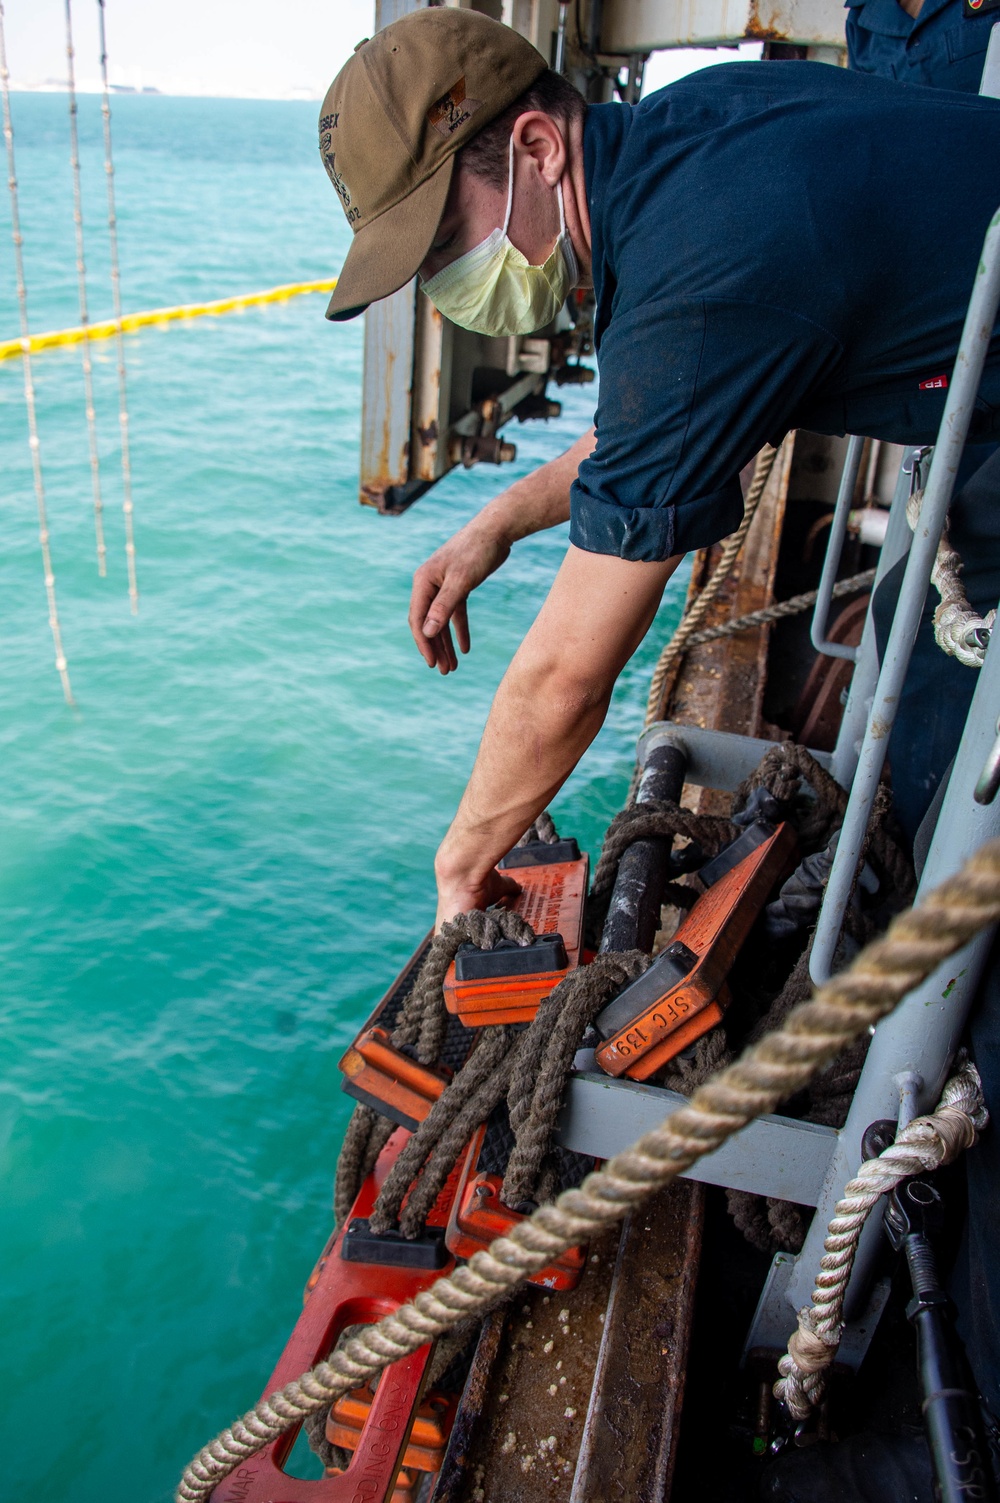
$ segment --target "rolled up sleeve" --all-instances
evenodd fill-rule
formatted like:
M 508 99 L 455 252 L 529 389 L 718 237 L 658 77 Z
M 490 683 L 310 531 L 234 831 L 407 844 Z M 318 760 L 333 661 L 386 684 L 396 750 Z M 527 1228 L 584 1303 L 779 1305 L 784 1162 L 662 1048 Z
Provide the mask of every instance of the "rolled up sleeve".
M 638 561 L 659 561 L 709 545 L 737 528 L 743 513 L 742 492 L 738 477 L 734 477 L 712 494 L 694 498 L 684 508 L 673 505 L 628 508 L 587 494 L 581 487 L 576 487 L 571 504 L 570 541 L 581 549 Z

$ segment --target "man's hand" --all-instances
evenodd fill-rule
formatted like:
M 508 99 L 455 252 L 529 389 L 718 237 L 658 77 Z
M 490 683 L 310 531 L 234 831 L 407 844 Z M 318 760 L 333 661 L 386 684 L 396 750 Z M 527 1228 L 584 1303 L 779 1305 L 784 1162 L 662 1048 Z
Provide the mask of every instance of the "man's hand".
M 468 873 L 456 873 L 453 878 L 444 867 L 436 871 L 439 897 L 435 925 L 435 932 L 444 923 L 458 915 L 473 910 L 484 910 L 496 903 L 508 903 L 515 898 L 521 889 L 514 880 L 491 867 L 481 880 L 469 880 Z
M 512 546 L 501 531 L 478 516 L 441 546 L 414 574 L 408 621 L 417 647 L 427 664 L 445 674 L 457 668 L 458 662 L 451 627 L 453 623 L 459 649 L 465 654 L 470 648 L 467 602 L 469 594 L 507 560 Z
M 438 549 L 415 573 L 408 621 L 417 647 L 428 666 L 446 674 L 457 668 L 458 660 L 451 627 L 463 654 L 470 650 L 467 602 L 469 594 L 506 560 L 515 541 L 568 520 L 570 507 L 570 489 L 581 462 L 591 453 L 596 439 L 592 428 L 561 456 L 519 481 L 494 499 L 475 518 Z
M 637 562 L 587 552 L 571 546 L 549 594 L 497 691 L 471 777 L 454 821 L 437 854 L 435 865 L 439 894 L 439 918 L 498 900 L 503 882 L 492 869 L 558 791 L 602 725 L 617 677 L 652 623 L 665 584 L 680 560 Z

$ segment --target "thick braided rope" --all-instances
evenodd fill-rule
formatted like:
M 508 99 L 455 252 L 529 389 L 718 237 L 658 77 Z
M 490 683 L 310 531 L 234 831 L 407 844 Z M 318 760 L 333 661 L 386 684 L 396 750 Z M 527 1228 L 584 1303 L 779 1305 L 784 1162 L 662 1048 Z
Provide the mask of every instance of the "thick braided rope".
M 935 641 L 940 648 L 966 666 L 980 668 L 985 660 L 986 647 L 996 619 L 996 610 L 990 610 L 984 618 L 970 605 L 960 578 L 962 567 L 961 557 L 951 545 L 945 529 L 937 550 L 931 581 L 941 597 L 933 618 Z M 924 494 L 921 488 L 910 498 L 907 508 L 907 519 L 912 530 L 916 529 Z
M 443 996 L 444 977 L 461 944 L 467 940 L 482 948 L 492 948 L 503 937 L 524 946 L 533 942 L 534 929 L 512 910 L 495 909 L 488 912 L 474 911 L 445 922 L 429 945 L 413 987 L 402 1006 L 390 1037 L 397 1047 L 412 1047 L 419 1063 L 432 1064 L 440 1058 L 448 1022 Z M 339 1228 L 396 1124 L 366 1106 L 360 1104 L 352 1115 L 338 1160 L 334 1199 L 335 1224 Z M 450 1103 L 441 1106 L 444 1097 L 438 1102 L 439 1112 L 421 1126 L 421 1142 L 441 1125 L 441 1113 L 450 1111 Z M 420 1162 L 429 1149 L 423 1147 Z
M 597 957 L 591 965 L 576 968 L 545 998 L 529 1027 L 519 1035 L 504 1025 L 483 1029 L 473 1052 L 403 1148 L 383 1185 L 370 1218 L 371 1230 L 380 1235 L 398 1225 L 404 1236 L 418 1236 L 431 1209 L 470 1136 L 507 1094 L 517 1141 L 504 1179 L 504 1203 L 514 1205 L 533 1196 L 541 1164 L 549 1147 L 569 1068 L 585 1027 L 607 1001 L 649 966 L 649 957 L 639 952 Z
M 501 1197 L 503 1204 L 515 1208 L 531 1198 L 541 1199 L 536 1188 L 565 1093 L 566 1080 L 583 1033 L 603 1006 L 648 968 L 651 957 L 640 951 L 597 955 L 589 965 L 577 969 L 543 1003 L 535 1020 L 541 1024 L 522 1037 L 536 1045 L 529 1058 L 526 1050 L 518 1056 L 508 1093 L 511 1125 L 517 1138 L 505 1171 Z
M 979 1074 L 970 1062 L 946 1084 L 935 1112 L 912 1120 L 881 1155 L 865 1162 L 847 1185 L 830 1221 L 811 1304 L 799 1312 L 798 1325 L 778 1366 L 781 1376 L 773 1390 L 796 1420 L 805 1420 L 822 1399 L 827 1371 L 835 1359 L 842 1333 L 843 1304 L 861 1234 L 869 1215 L 884 1195 L 910 1176 L 934 1170 L 950 1162 L 972 1144 L 988 1121 Z
M 542 1206 L 510 1232 L 408 1303 L 348 1341 L 328 1359 L 266 1398 L 198 1453 L 182 1474 L 176 1503 L 200 1503 L 225 1475 L 316 1410 L 491 1303 L 497 1296 L 624 1215 L 761 1114 L 772 1112 L 853 1040 L 893 1010 L 903 997 L 984 927 L 1000 919 L 1000 840 L 993 840 L 969 859 L 959 873 L 894 920 L 886 934 L 859 953 L 852 965 L 791 1011 L 781 1028 L 746 1049 L 740 1058 L 697 1089 L 688 1104 L 551 1204 Z
M 559 835 L 551 815 L 547 810 L 543 810 L 533 823 L 517 841 L 516 846 L 520 847 L 536 841 L 548 844 L 558 843 Z
M 621 858 L 628 847 L 638 840 L 681 836 L 696 841 L 713 855 L 741 832 L 731 820 L 721 816 L 696 814 L 668 800 L 652 800 L 641 804 L 631 803 L 614 816 L 606 831 L 600 857 L 594 872 L 590 899 L 612 890 Z
M 687 650 L 718 640 L 724 639 L 751 629 L 800 614 L 814 607 L 819 597 L 819 590 L 814 590 L 796 595 L 770 606 L 695 633 L 686 643 Z M 870 589 L 875 580 L 876 570 L 870 569 L 835 583 L 831 593 L 831 599 L 838 599 Z
M 400 1221 L 400 1229 L 406 1236 L 418 1236 L 458 1156 L 472 1134 L 502 1098 L 508 1086 L 514 1032 L 504 1025 L 484 1028 L 471 1055 L 405 1145 L 383 1185 L 370 1217 L 371 1230 L 378 1235 L 388 1232 Z M 409 1197 L 401 1220 L 400 1212 L 409 1191 Z
M 672 670 L 691 644 L 691 639 L 730 576 L 732 568 L 742 549 L 779 451 L 766 444 L 757 456 L 753 475 L 744 504 L 744 515 L 739 527 L 725 542 L 718 562 L 710 578 L 680 622 L 672 637 L 663 648 L 652 675 L 648 697 L 645 726 L 660 718 L 664 688 Z

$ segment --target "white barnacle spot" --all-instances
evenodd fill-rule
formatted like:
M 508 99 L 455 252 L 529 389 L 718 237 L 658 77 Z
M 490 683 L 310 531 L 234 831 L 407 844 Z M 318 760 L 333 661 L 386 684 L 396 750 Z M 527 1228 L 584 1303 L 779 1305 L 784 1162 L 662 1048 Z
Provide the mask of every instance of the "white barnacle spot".
M 561 1323 L 569 1321 L 570 1312 L 566 1307 L 560 1310 L 558 1319 Z
M 510 1430 L 506 1435 L 503 1443 L 501 1447 L 502 1454 L 510 1454 L 516 1448 L 516 1433 Z
M 575 1417 L 577 1412 L 575 1408 L 571 1407 L 566 1407 L 564 1411 L 564 1417 L 571 1420 Z
M 549 1385 L 548 1392 L 550 1396 L 554 1396 L 557 1392 L 557 1385 L 554 1383 Z
M 551 1352 L 555 1343 L 551 1339 L 543 1345 L 543 1352 L 547 1354 Z

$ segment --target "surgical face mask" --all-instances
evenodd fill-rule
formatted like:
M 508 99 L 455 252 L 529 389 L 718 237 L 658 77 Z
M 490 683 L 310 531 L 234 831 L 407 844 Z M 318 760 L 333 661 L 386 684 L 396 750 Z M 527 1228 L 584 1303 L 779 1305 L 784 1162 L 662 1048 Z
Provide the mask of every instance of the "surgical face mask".
M 570 237 L 566 231 L 562 186 L 557 187 L 560 222 L 559 237 L 553 250 L 542 266 L 532 266 L 506 235 L 512 209 L 514 141 L 511 136 L 509 158 L 509 186 L 504 223 L 488 237 L 421 285 L 423 290 L 437 309 L 460 327 L 489 336 L 527 335 L 553 321 L 578 279 L 578 266 Z

